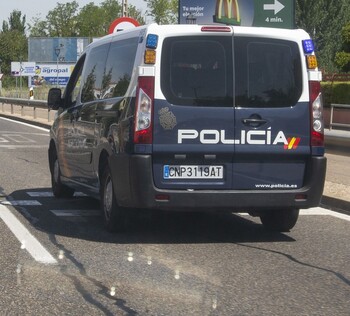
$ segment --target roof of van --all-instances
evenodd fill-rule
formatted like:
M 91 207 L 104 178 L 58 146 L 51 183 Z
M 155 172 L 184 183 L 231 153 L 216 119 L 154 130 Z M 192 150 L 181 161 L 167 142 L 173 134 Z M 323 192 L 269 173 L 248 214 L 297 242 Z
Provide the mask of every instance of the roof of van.
M 194 34 L 213 34 L 230 35 L 234 34 L 238 36 L 245 36 L 266 37 L 280 39 L 301 40 L 311 38 L 304 30 L 298 29 L 282 29 L 276 28 L 256 27 L 236 26 L 218 25 L 220 24 L 210 25 L 193 25 L 184 24 L 160 25 L 153 23 L 154 24 L 145 25 L 129 29 L 108 35 L 105 36 L 90 44 L 86 49 L 106 43 L 116 38 L 120 39 L 129 37 L 133 34 L 138 34 L 142 30 L 146 30 L 145 32 L 159 35 L 161 37 L 165 37 L 170 35 L 177 36 Z M 223 28 L 228 31 L 223 32 Z M 203 29 L 207 27 L 207 30 Z

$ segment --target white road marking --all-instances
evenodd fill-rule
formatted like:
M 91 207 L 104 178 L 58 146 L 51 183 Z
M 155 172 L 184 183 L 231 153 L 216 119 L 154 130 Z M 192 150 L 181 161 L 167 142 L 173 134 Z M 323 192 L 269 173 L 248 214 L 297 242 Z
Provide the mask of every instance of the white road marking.
M 48 145 L 0 145 L 0 148 L 16 149 L 19 148 L 32 148 L 30 149 L 37 148 L 48 148 Z
M 39 201 L 33 200 L 4 200 L 6 201 L 1 201 L 1 204 L 4 205 L 21 206 L 38 206 L 42 205 Z
M 14 234 L 21 244 L 21 248 L 26 249 L 34 259 L 38 262 L 46 264 L 56 264 L 57 262 L 56 260 L 41 244 L 26 228 L 11 212 L 6 206 L 0 204 L 0 217 L 3 221 L 9 228 L 13 234 Z
M 95 209 L 91 210 L 49 210 L 55 215 L 61 217 L 79 217 L 96 216 L 100 216 L 100 211 Z
M 25 192 L 31 197 L 52 197 L 54 196 L 52 192 L 50 191 L 37 192 L 33 191 L 34 192 Z M 79 197 L 86 197 L 87 195 L 81 192 L 76 192 L 75 191 L 74 196 Z
M 19 143 L 35 143 L 35 141 L 31 139 L 27 138 L 29 137 L 24 137 L 23 135 L 19 134 L 3 134 L 2 136 L 6 137 L 5 138 L 9 139 L 14 142 Z
M 345 214 L 339 213 L 334 211 L 328 210 L 324 208 L 318 207 L 315 208 L 307 209 L 300 210 L 300 215 L 319 215 L 323 216 L 325 215 L 335 217 L 343 220 L 350 221 L 350 216 Z
M 303 209 L 301 209 L 299 214 L 303 216 L 330 216 L 344 220 L 349 221 L 350 221 L 350 216 L 345 214 L 340 213 L 323 208 L 319 207 L 315 207 L 317 208 Z M 249 214 L 247 213 L 237 213 L 238 215 L 243 216 L 249 216 Z
M 43 131 L 49 131 L 49 128 L 44 128 L 29 124 L 30 123 L 26 123 L 22 122 L 7 118 L 1 117 L 0 118 L 0 119 L 13 122 L 16 123 L 26 126 L 32 127 Z

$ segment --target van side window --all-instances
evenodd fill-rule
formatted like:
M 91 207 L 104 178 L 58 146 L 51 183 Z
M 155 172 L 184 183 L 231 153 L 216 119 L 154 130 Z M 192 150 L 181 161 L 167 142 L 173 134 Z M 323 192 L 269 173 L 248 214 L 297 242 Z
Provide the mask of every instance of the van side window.
M 235 50 L 236 91 L 236 106 L 251 107 L 286 107 L 293 106 L 297 103 L 302 91 L 301 66 L 300 54 L 297 43 L 281 40 L 250 38 L 235 38 L 234 46 Z
M 106 64 L 105 71 L 102 82 L 101 93 L 101 99 L 105 99 L 124 96 L 129 86 L 132 74 L 138 43 L 138 37 L 128 39 L 114 42 L 111 43 L 108 55 Z
M 75 106 L 77 102 L 80 95 L 81 87 L 81 76 L 84 63 L 86 57 L 84 53 L 80 58 L 74 68 L 71 76 L 67 85 L 65 92 L 66 107 L 68 107 Z
M 82 103 L 100 99 L 101 90 L 106 61 L 108 50 L 110 44 L 106 44 L 93 48 L 87 56 L 85 63 L 84 70 L 82 76 L 82 92 L 81 99 Z
M 161 83 L 162 90 L 167 100 L 171 103 L 179 105 L 220 106 L 233 106 L 233 100 L 232 96 L 233 92 L 232 57 L 232 39 L 228 37 L 204 37 L 191 36 L 187 37 L 180 37 L 166 38 L 163 43 Z

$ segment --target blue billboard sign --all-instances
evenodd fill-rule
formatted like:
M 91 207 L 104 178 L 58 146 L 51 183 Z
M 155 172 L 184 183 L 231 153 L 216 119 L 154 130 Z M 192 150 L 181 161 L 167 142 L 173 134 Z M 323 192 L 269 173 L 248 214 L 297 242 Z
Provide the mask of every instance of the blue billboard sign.
M 31 37 L 28 41 L 28 57 L 29 61 L 45 63 L 50 62 L 57 62 L 57 60 L 60 62 L 75 63 L 81 55 L 84 50 L 90 42 L 88 38 L 59 37 L 47 38 L 35 38 Z

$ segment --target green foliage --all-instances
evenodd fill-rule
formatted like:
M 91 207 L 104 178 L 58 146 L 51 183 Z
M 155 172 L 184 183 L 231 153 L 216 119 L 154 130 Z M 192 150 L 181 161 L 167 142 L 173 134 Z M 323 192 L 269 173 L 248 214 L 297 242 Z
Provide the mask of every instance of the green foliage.
M 174 0 L 146 0 L 147 5 L 148 9 L 147 11 L 147 15 L 151 16 L 156 23 L 159 24 L 173 24 L 177 22 L 178 18 L 178 1 Z
M 16 30 L 24 34 L 25 30 L 26 18 L 25 14 L 22 18 L 22 14 L 20 11 L 16 10 L 14 10 L 10 15 L 8 22 L 7 21 L 3 21 L 3 26 L 2 31 L 5 32 L 12 31 Z
M 64 4 L 58 3 L 56 7 L 47 14 L 46 20 L 34 19 L 33 24 L 29 26 L 30 32 L 30 36 L 37 36 L 41 37 L 50 36 L 75 37 L 73 36 L 88 37 L 100 37 L 108 34 L 109 28 L 112 22 L 117 18 L 121 16 L 122 8 L 117 0 L 105 0 L 99 6 L 92 2 L 89 3 L 80 9 L 78 4 L 76 1 L 70 2 Z M 128 9 L 128 16 L 129 16 L 137 20 L 141 25 L 146 23 L 141 15 L 141 11 L 136 9 L 137 8 L 129 4 Z
M 56 37 L 67 37 L 76 36 L 78 32 L 77 31 L 76 23 L 78 7 L 80 7 L 76 1 L 66 3 L 57 3 L 57 5 L 54 9 L 49 12 L 46 18 L 47 20 L 47 27 L 49 36 Z
M 77 27 L 79 35 L 80 36 L 99 37 L 105 35 L 106 31 L 104 23 L 104 10 L 91 2 L 85 6 L 81 9 L 79 14 L 76 19 L 77 21 Z
M 350 23 L 343 27 L 341 34 L 342 38 L 342 45 L 343 51 L 337 52 L 335 58 L 335 62 L 343 72 L 349 72 L 350 70 Z
M 321 84 L 323 97 L 324 101 L 324 106 L 329 107 L 331 103 L 342 104 L 350 104 L 350 83 L 348 82 L 322 82 Z
M 298 27 L 306 30 L 314 40 L 317 49 L 316 53 L 318 57 L 320 66 L 321 69 L 327 72 L 334 72 L 337 70 L 337 66 L 334 62 L 336 52 L 341 50 L 341 28 L 350 21 L 350 4 L 348 0 L 296 0 L 296 23 Z
M 337 52 L 335 58 L 335 62 L 343 72 L 349 72 L 350 70 L 350 53 L 342 51 L 343 52 Z
M 32 37 L 47 37 L 48 35 L 48 33 L 47 22 L 41 20 L 37 17 L 33 19 L 33 24 L 31 25 L 29 25 L 29 30 L 31 38 Z
M 5 87 L 5 83 L 11 82 L 10 71 L 12 61 L 27 61 L 27 56 L 28 46 L 27 39 L 25 33 L 25 16 L 22 17 L 21 12 L 14 10 L 11 14 L 8 22 L 4 21 L 2 30 L 0 33 L 0 50 L 1 70 L 5 75 L 3 82 Z

